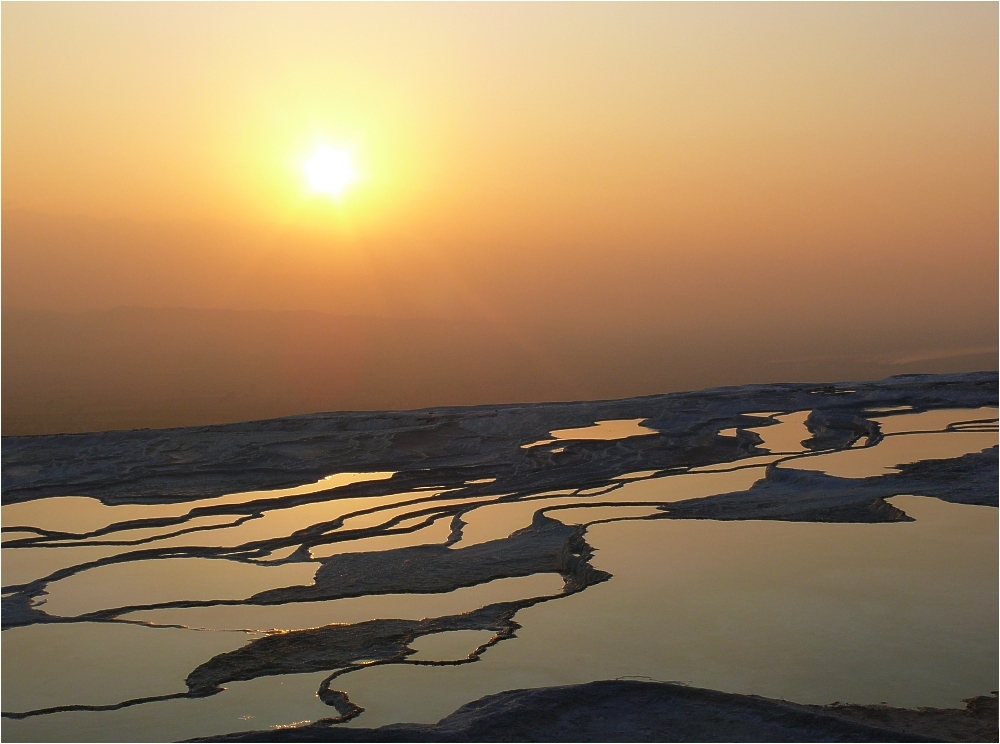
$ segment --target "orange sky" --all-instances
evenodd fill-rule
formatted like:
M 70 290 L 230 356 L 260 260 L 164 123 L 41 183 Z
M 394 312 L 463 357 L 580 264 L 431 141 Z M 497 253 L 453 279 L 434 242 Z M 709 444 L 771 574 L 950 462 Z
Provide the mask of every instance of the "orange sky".
M 123 305 L 312 310 L 344 314 L 478 319 L 510 326 L 700 329 L 724 339 L 750 320 L 801 334 L 822 332 L 833 320 L 861 326 L 946 329 L 957 322 L 995 344 L 997 320 L 998 11 L 996 3 L 780 4 L 644 4 L 7 3 L 2 6 L 3 304 L 16 307 L 85 308 Z M 350 149 L 361 178 L 337 201 L 307 191 L 300 163 L 320 141 Z

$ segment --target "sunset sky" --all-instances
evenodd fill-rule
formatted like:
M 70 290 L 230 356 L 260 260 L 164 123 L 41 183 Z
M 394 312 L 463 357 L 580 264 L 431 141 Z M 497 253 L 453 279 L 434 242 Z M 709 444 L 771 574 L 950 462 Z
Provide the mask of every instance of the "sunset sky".
M 314 311 L 344 315 L 477 321 L 529 339 L 543 332 L 699 333 L 705 344 L 725 346 L 750 327 L 771 329 L 769 338 L 851 336 L 872 347 L 902 335 L 925 339 L 906 353 L 923 354 L 994 353 L 997 335 L 998 159 L 998 7 L 995 3 L 675 4 L 4 3 L 2 10 L 3 303 L 6 308 L 77 310 L 122 306 Z M 305 162 L 324 146 L 354 172 L 338 196 L 310 188 Z

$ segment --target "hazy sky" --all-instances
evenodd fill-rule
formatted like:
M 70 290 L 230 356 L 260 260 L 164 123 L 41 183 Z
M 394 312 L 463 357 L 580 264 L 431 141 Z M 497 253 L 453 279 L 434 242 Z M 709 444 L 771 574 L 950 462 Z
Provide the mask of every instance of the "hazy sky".
M 998 5 L 951 3 L 660 4 L 4 3 L 2 7 L 3 303 L 6 307 L 79 309 L 130 306 L 287 310 L 483 322 L 518 338 L 556 333 L 691 333 L 724 350 L 750 327 L 769 329 L 770 338 L 878 346 L 902 335 L 927 341 L 914 354 L 996 346 L 998 243 Z M 302 163 L 322 143 L 348 152 L 357 176 L 338 199 L 309 190 Z

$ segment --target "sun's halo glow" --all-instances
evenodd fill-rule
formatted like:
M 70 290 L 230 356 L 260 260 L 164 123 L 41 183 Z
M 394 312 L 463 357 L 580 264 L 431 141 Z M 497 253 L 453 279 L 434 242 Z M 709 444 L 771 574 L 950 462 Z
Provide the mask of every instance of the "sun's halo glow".
M 304 168 L 308 185 L 313 191 L 333 196 L 340 196 L 348 185 L 357 177 L 350 160 L 350 153 L 346 150 L 332 148 L 325 144 L 320 144 L 304 163 Z

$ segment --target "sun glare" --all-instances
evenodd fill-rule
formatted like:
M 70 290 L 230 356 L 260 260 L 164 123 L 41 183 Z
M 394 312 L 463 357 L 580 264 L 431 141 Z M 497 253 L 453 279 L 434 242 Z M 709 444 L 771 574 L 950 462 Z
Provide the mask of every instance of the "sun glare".
M 354 180 L 356 175 L 350 161 L 350 155 L 348 151 L 340 149 L 334 149 L 324 144 L 319 146 L 305 162 L 304 167 L 308 185 L 314 191 L 333 196 L 340 196 L 348 185 Z

